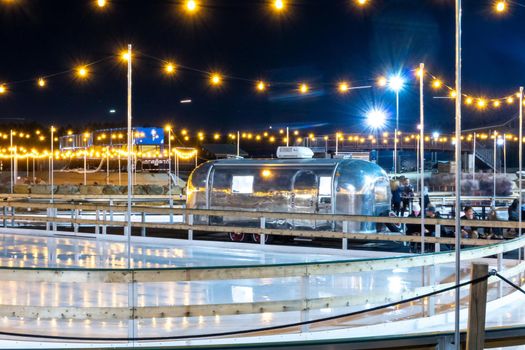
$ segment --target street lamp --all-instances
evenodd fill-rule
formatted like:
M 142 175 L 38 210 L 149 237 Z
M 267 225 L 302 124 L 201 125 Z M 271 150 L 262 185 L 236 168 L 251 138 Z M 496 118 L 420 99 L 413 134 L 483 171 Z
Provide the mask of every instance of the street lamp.
M 399 127 L 399 93 L 404 87 L 405 82 L 404 78 L 400 75 L 393 75 L 388 80 L 388 88 L 395 93 L 396 99 L 396 121 L 394 137 L 394 177 L 397 177 L 397 168 L 398 158 L 397 143 L 397 139 Z
M 387 115 L 385 111 L 381 109 L 375 107 L 366 112 L 366 122 L 367 124 L 371 129 L 376 130 L 383 128 L 386 122 Z

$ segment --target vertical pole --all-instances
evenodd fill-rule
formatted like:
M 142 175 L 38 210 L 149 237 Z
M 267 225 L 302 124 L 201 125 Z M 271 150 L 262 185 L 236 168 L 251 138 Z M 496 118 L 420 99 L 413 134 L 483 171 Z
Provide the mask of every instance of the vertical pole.
M 423 254 L 425 251 L 425 216 L 424 193 L 424 120 L 424 67 L 424 63 L 420 63 L 419 75 L 420 89 L 420 155 L 420 167 L 421 171 L 420 180 L 421 219 L 421 253 Z
M 35 155 L 34 155 L 32 160 L 33 166 L 32 165 L 33 171 L 33 178 L 31 182 L 33 184 L 35 181 L 35 177 L 36 179 L 35 174 Z
M 51 190 L 50 188 L 51 194 L 51 204 L 55 203 L 54 202 L 54 133 L 55 129 L 54 126 L 51 126 L 51 143 L 50 147 L 51 153 L 51 158 L 50 165 L 51 163 L 50 170 L 50 182 Z
M 469 305 L 468 316 L 466 350 L 483 350 L 485 347 L 485 323 L 486 315 L 487 293 L 487 281 L 486 279 L 478 283 L 470 285 Z M 488 275 L 488 265 L 476 263 L 472 267 L 471 279 L 474 280 Z
M 131 236 L 132 232 L 131 217 L 131 213 L 132 193 L 133 189 L 132 182 L 133 181 L 132 174 L 133 169 L 132 164 L 132 137 L 133 139 L 132 130 L 132 61 L 133 57 L 132 52 L 132 45 L 128 44 L 127 89 L 127 142 L 128 160 L 127 164 L 128 180 L 127 207 L 127 242 L 126 246 L 127 254 L 127 268 L 132 269 L 131 258 Z M 135 285 L 133 279 L 128 285 L 128 307 L 134 310 L 136 305 L 135 302 Z M 137 329 L 134 318 L 128 321 L 128 338 L 136 338 Z
M 335 136 L 336 141 L 335 146 L 335 155 L 338 155 L 339 138 L 339 133 L 336 133 L 336 138 Z
M 507 156 L 506 143 L 507 145 L 506 138 L 506 134 L 504 134 L 503 137 L 503 166 L 504 174 L 506 177 L 507 173 Z
M 129 43 L 128 48 L 127 87 L 127 150 L 128 154 L 127 165 L 128 180 L 127 207 L 127 213 L 126 217 L 127 221 L 127 252 L 128 268 L 131 268 L 131 229 L 132 231 L 131 222 L 131 206 L 133 186 L 132 185 L 132 170 L 133 172 L 132 164 L 133 160 L 132 159 L 132 56 L 132 45 Z
M 173 207 L 172 185 L 172 177 L 171 179 L 172 174 L 171 153 L 171 136 L 172 130 L 170 125 L 168 128 L 168 185 L 169 202 L 170 212 L 169 217 L 169 221 L 171 225 L 173 222 L 173 214 L 171 210 Z
M 107 149 L 106 158 L 106 185 L 109 185 L 110 183 L 110 177 L 109 173 L 110 169 L 110 163 L 109 165 L 110 160 L 109 155 L 109 149 Z
M 455 158 L 456 162 L 455 177 L 455 189 L 456 193 L 455 204 L 455 279 L 456 286 L 460 283 L 461 247 L 461 222 L 460 218 L 461 206 L 461 117 L 462 95 L 462 84 L 461 79 L 462 73 L 461 50 L 461 33 L 462 11 L 462 5 L 461 0 L 455 0 L 455 33 L 456 37 L 455 58 L 455 83 L 456 87 L 455 120 L 455 136 L 456 140 L 455 149 Z M 460 290 L 456 288 L 455 295 L 455 324 L 454 343 L 457 350 L 461 349 L 460 338 Z
M 14 131 L 10 130 L 10 151 L 11 155 L 10 164 L 10 193 L 13 194 L 14 190 L 14 168 L 13 170 L 14 164 L 14 159 L 13 140 L 13 132 Z
M 289 127 L 286 127 L 286 146 L 289 147 Z
M 494 134 L 494 138 L 493 161 L 493 197 L 492 204 L 495 208 L 496 202 L 496 179 L 497 159 L 497 133 L 495 130 Z
M 524 88 L 520 86 L 519 109 L 519 162 L 518 183 L 519 191 L 518 189 L 519 201 L 519 207 L 518 211 L 519 215 L 518 214 L 519 220 L 518 218 L 519 225 L 518 234 L 521 238 L 522 232 L 522 207 L 523 203 L 522 192 L 522 173 L 523 145 L 523 92 Z M 521 248 L 520 251 L 521 254 Z
M 398 155 L 397 146 L 397 139 L 399 127 L 399 92 L 400 91 L 396 90 L 396 125 L 394 135 L 394 178 L 397 178 L 397 163 L 398 163 L 397 159 Z
M 476 162 L 476 138 L 477 136 L 475 132 L 474 131 L 473 138 L 473 156 L 472 173 L 472 178 L 473 182 L 475 180 Z
M 241 156 L 240 155 L 240 131 L 237 131 L 237 157 Z
M 87 152 L 88 151 L 84 150 L 84 177 L 83 182 L 85 187 L 87 184 Z
M 118 176 L 119 186 L 121 186 L 122 185 L 121 180 L 121 164 L 120 151 L 119 149 L 118 158 Z

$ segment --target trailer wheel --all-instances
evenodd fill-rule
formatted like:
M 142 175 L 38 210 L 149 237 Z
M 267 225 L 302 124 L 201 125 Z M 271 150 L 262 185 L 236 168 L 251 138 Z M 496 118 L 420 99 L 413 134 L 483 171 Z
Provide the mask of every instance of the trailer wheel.
M 261 239 L 259 234 L 252 234 L 252 239 L 254 243 L 258 243 L 259 244 L 261 243 Z M 271 243 L 272 239 L 272 236 L 270 235 L 265 235 L 265 244 L 267 244 Z
M 242 242 L 246 241 L 246 234 L 242 233 L 238 233 L 230 232 L 228 234 L 230 241 L 235 242 Z

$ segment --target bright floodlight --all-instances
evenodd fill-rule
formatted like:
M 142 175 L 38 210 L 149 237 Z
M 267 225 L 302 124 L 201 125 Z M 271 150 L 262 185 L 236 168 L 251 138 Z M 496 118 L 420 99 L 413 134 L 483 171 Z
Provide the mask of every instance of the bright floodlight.
M 386 121 L 386 115 L 385 111 L 375 108 L 372 109 L 366 113 L 367 125 L 373 129 L 379 129 L 383 127 L 385 125 Z
M 405 81 L 404 80 L 401 76 L 397 75 L 398 76 L 393 76 L 389 78 L 388 85 L 389 89 L 393 91 L 398 92 L 402 90 L 404 86 Z
M 434 132 L 433 131 L 432 136 L 434 139 L 438 139 L 440 137 L 440 133 L 438 132 Z
M 501 137 L 497 138 L 497 144 L 498 146 L 502 146 L 505 142 L 506 141 L 502 138 Z

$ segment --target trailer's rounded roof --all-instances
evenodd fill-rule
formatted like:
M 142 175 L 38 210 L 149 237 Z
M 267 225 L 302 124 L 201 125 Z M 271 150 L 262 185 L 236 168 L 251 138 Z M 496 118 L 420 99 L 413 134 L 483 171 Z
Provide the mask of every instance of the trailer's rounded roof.
M 370 165 L 377 166 L 376 164 L 360 159 L 343 159 L 345 158 L 337 159 L 314 158 L 302 159 L 295 159 L 291 158 L 289 159 L 267 158 L 269 159 L 225 159 L 212 161 L 214 166 L 228 165 L 231 166 L 242 166 L 246 165 L 255 166 L 270 166 L 281 165 L 320 166 L 325 166 L 329 167 L 344 163 L 346 164 L 365 165 Z

